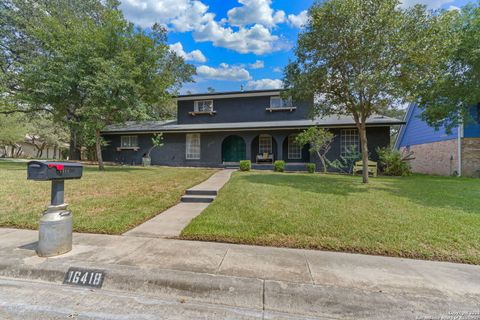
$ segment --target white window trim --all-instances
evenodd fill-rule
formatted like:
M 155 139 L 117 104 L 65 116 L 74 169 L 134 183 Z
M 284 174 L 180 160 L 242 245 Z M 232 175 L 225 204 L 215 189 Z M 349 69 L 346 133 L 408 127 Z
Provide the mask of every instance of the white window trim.
M 287 144 L 287 155 L 288 159 L 295 160 L 303 159 L 302 158 L 302 146 L 295 141 L 296 136 L 297 137 L 296 133 L 288 136 Z M 291 149 L 295 148 L 295 150 Z
M 346 156 L 347 154 L 347 149 L 351 148 L 351 146 L 356 146 L 358 152 L 360 148 L 360 141 L 359 134 L 357 129 L 342 129 L 341 132 L 340 150 L 341 156 Z
M 120 144 L 120 148 L 137 148 L 138 146 L 138 136 L 136 135 L 124 135 L 126 136 L 121 136 Z M 125 139 L 126 140 L 128 140 L 128 143 L 124 144 Z M 132 143 L 132 141 L 133 137 L 135 141 L 134 142 L 136 143 Z
M 214 111 L 213 100 L 198 100 L 194 101 L 194 112 L 197 113 L 207 113 L 212 112 Z M 210 105 L 210 106 L 209 110 L 200 110 L 199 105 L 202 104 L 206 103 L 207 101 Z M 202 107 L 203 109 L 203 104 Z
M 261 134 L 259 137 L 259 154 L 268 153 L 268 154 L 272 154 L 273 152 L 273 139 L 271 135 L 265 134 Z M 269 140 L 269 144 L 268 149 L 262 150 L 265 146 L 262 146 L 261 140 L 263 139 L 261 138 L 268 138 Z
M 200 160 L 201 148 L 201 138 L 200 133 L 188 133 L 187 135 L 186 133 L 185 156 L 187 160 Z
M 281 96 L 271 96 L 270 99 L 270 109 L 288 109 L 293 108 L 293 104 L 291 98 L 286 99 L 288 100 L 282 98 Z M 272 104 L 272 100 L 275 100 L 278 99 L 280 100 L 280 105 L 278 106 L 273 106 Z

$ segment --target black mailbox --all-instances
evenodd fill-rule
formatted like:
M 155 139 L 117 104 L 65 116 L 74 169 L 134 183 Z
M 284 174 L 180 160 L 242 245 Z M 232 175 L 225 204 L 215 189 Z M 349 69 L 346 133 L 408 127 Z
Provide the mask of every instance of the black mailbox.
M 79 179 L 82 177 L 83 170 L 83 166 L 81 164 L 70 162 L 62 162 L 40 161 L 28 161 L 27 179 L 32 180 L 37 180 L 41 181 L 50 180 L 56 180 Z

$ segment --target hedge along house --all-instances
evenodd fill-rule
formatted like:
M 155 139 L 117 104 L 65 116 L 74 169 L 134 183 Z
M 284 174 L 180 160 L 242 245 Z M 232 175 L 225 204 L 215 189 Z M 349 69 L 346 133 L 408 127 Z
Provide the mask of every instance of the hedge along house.
M 320 161 L 315 154 L 310 154 L 308 145 L 301 147 L 295 141 L 296 134 L 312 126 L 320 126 L 330 129 L 336 136 L 327 157 L 331 160 L 335 160 L 352 148 L 360 149 L 359 136 L 352 118 L 335 116 L 312 120 L 309 116 L 313 101 L 297 103 L 280 98 L 281 90 L 263 90 L 259 91 L 248 91 L 183 95 L 177 97 L 177 119 L 170 121 L 130 122 L 122 125 L 111 125 L 101 133 L 108 144 L 103 150 L 104 161 L 128 164 L 141 164 L 143 156 L 152 145 L 151 136 L 156 133 L 163 133 L 163 147 L 155 148 L 151 153 L 151 161 L 152 165 L 223 167 L 237 166 L 240 160 L 251 160 L 254 168 L 263 169 L 271 169 L 274 161 L 283 159 L 286 163 L 286 170 L 298 171 L 306 170 L 306 163 L 313 162 L 317 163 L 317 169 L 321 169 Z M 377 160 L 376 148 L 388 146 L 390 142 L 390 126 L 402 124 L 402 121 L 382 116 L 374 116 L 367 120 L 367 133 L 371 158 Z
M 405 116 L 405 124 L 401 128 L 395 144 L 396 149 L 413 151 L 415 159 L 410 161 L 412 172 L 441 175 L 459 175 L 475 177 L 480 177 L 480 104 L 471 108 L 470 113 L 474 122 L 455 127 L 449 132 L 443 127 L 436 130 L 421 119 L 422 109 L 415 104 L 411 104 L 409 107 Z

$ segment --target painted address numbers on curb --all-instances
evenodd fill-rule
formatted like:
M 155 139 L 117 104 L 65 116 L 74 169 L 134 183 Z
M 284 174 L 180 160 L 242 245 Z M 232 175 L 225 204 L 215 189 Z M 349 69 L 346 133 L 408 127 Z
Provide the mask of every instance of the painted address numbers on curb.
M 67 272 L 64 279 L 63 284 L 83 286 L 98 288 L 101 288 L 105 277 L 105 272 L 101 270 L 92 270 L 80 268 L 71 267 Z

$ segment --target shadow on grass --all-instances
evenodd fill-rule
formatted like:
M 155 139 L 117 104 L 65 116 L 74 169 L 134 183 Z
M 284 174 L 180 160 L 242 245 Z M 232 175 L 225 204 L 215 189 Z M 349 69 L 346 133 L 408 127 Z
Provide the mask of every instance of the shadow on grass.
M 4 160 L 0 161 L 0 170 L 4 170 L 25 171 L 26 173 L 27 167 L 27 162 L 19 162 Z M 113 166 L 107 165 L 104 172 L 132 172 L 142 170 L 146 170 L 151 168 L 145 168 L 140 166 Z M 84 171 L 93 172 L 100 172 L 97 165 L 84 165 Z M 61 161 L 64 162 L 69 162 L 67 161 Z M 156 167 L 151 167 L 152 169 Z
M 385 192 L 394 197 L 406 198 L 416 204 L 436 209 L 449 208 L 480 215 L 480 179 L 466 178 L 441 177 L 422 175 L 415 175 L 407 177 L 386 177 L 372 178 L 371 183 L 367 185 L 363 185 L 360 177 L 333 175 L 319 175 L 255 173 L 238 177 L 253 184 L 263 184 L 275 186 L 283 186 L 297 189 L 301 191 L 346 196 L 352 194 L 361 194 L 378 191 Z
M 372 187 L 376 190 L 382 190 L 398 197 L 406 198 L 413 202 L 423 206 L 440 209 L 449 208 L 475 214 L 480 218 L 480 179 L 470 178 L 442 177 L 423 175 L 415 175 L 407 177 L 384 177 L 380 178 L 382 183 Z
M 255 184 L 267 184 L 277 186 L 281 186 L 293 188 L 306 192 L 329 194 L 346 196 L 352 193 L 362 193 L 368 191 L 361 183 L 361 178 L 353 177 L 350 179 L 340 176 L 330 175 L 324 179 L 319 175 L 304 175 L 285 173 L 287 174 L 265 174 L 260 173 L 251 175 L 241 176 L 242 179 Z

